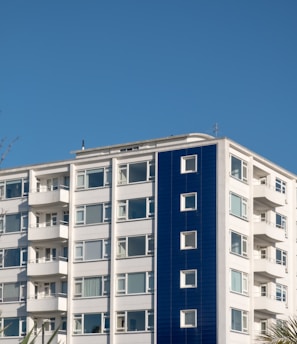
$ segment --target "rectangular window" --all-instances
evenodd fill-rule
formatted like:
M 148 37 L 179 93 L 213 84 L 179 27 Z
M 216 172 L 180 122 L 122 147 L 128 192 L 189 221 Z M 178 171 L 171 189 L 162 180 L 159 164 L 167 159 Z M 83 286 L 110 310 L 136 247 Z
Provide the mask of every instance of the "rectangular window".
M 27 253 L 26 249 L 20 248 L 16 248 L 14 249 L 0 249 L 0 268 L 15 267 L 19 267 L 25 265 L 26 265 L 27 259 Z
M 84 205 L 76 207 L 76 225 L 88 225 L 101 223 L 106 222 L 110 222 L 111 218 L 111 204 L 109 203 L 102 203 L 98 204 Z
M 196 192 L 192 192 L 192 193 L 181 194 L 180 201 L 180 210 L 183 211 L 192 211 L 197 209 L 197 194 Z
M 231 270 L 231 291 L 241 294 L 246 295 L 248 294 L 248 277 L 247 273 L 245 273 L 235 270 Z
M 145 235 L 141 236 L 121 237 L 117 239 L 117 256 L 118 258 L 122 258 L 142 256 L 150 255 L 153 253 L 154 247 L 153 239 L 151 235 Z
M 247 257 L 247 237 L 238 233 L 231 231 L 231 252 L 238 255 L 245 257 Z
M 109 294 L 109 277 L 107 276 L 95 276 L 91 277 L 88 277 L 76 278 L 74 284 L 75 282 L 74 295 L 76 297 L 86 298 L 89 297 L 97 297 L 104 296 Z
M 244 161 L 234 156 L 231 156 L 231 176 L 242 181 L 247 182 L 247 162 Z
M 22 318 L 14 317 L 16 318 L 1 318 L 0 321 L 0 325 L 3 330 L 1 333 L 1 336 L 6 337 L 17 337 L 24 336 L 26 332 L 26 323 L 25 318 L 20 317 Z
M 145 182 L 153 179 L 155 174 L 154 169 L 154 163 L 151 161 L 146 161 L 144 162 L 133 163 L 127 164 L 122 164 L 118 166 L 118 184 L 122 185 L 127 184 L 143 182 Z
M 247 333 L 248 331 L 248 315 L 246 311 L 235 309 L 231 309 L 231 327 L 232 331 Z
M 96 169 L 79 171 L 77 172 L 76 185 L 77 189 L 89 189 L 107 186 L 111 184 L 111 172 L 110 168 L 104 167 L 105 168 L 100 168 Z
M 180 249 L 183 250 L 196 249 L 197 247 L 197 231 L 186 231 L 180 233 Z
M 134 272 L 136 273 L 118 274 L 117 277 L 117 294 L 134 294 L 149 293 L 153 291 L 154 282 L 153 279 L 153 272 Z
M 75 261 L 83 261 L 98 260 L 105 259 L 109 258 L 110 244 L 108 240 L 102 240 L 104 239 L 100 240 L 76 242 L 75 245 L 74 249 Z
M 286 304 L 287 300 L 287 286 L 280 284 L 276 284 L 276 300 L 278 301 L 285 302 Z
M 287 266 L 287 252 L 283 250 L 276 248 L 276 264 L 283 265 L 283 266 Z
M 22 213 L 21 211 L 21 213 L 9 214 L 4 214 L 0 216 L 0 233 L 10 233 L 19 232 L 27 230 L 28 226 L 28 213 L 26 212 Z
M 180 310 L 180 327 L 183 328 L 196 328 L 197 326 L 197 310 L 195 309 L 189 309 L 185 310 Z
M 181 270 L 180 273 L 180 288 L 196 288 L 197 286 L 197 270 L 193 269 L 194 270 Z
M 26 196 L 28 193 L 29 185 L 27 180 L 25 179 L 19 179 L 17 180 L 9 180 L 0 182 L 0 199 L 7 199 L 21 197 Z
M 232 193 L 230 193 L 230 214 L 239 217 L 243 219 L 247 219 L 247 199 Z
M 279 228 L 286 230 L 286 226 L 287 220 L 286 216 L 282 215 L 278 213 L 276 213 L 276 227 Z
M 117 216 L 118 220 L 130 220 L 153 217 L 154 213 L 154 203 L 152 198 L 137 198 L 139 199 L 134 199 L 119 201 L 118 204 L 118 209 Z
M 181 157 L 181 173 L 192 173 L 197 172 L 197 155 L 187 155 L 189 156 L 185 156 Z
M 116 317 L 116 331 L 119 332 L 124 332 L 147 331 L 152 331 L 153 329 L 153 312 L 150 310 L 140 310 L 136 311 L 131 311 L 117 312 Z
M 85 313 L 83 314 L 74 314 L 74 316 L 73 321 L 74 319 L 73 328 L 73 334 L 84 334 L 101 333 L 105 333 L 109 332 L 109 314 L 107 313 Z
M 278 193 L 279 192 L 283 194 L 286 194 L 286 182 L 285 182 L 278 178 L 276 178 L 275 185 L 275 189 Z
M 0 283 L 0 302 L 16 302 L 23 301 L 24 299 L 25 283 L 17 282 L 14 282 L 10 283 Z

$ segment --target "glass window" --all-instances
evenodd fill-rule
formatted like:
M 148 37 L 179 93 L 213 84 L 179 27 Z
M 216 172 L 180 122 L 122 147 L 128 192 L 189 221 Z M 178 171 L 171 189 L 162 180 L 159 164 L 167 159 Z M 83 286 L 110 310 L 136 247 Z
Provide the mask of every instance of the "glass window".
M 104 184 L 104 170 L 102 167 L 101 169 L 95 170 L 91 170 L 86 172 L 87 185 L 87 189 L 88 188 L 102 187 Z
M 12 181 L 7 181 L 6 184 L 6 198 L 10 198 L 21 197 L 22 195 L 22 180 L 16 180 Z
M 278 301 L 287 302 L 287 286 L 280 284 L 276 284 L 276 300 Z
M 279 265 L 287 266 L 287 252 L 283 250 L 277 248 L 276 251 L 276 264 L 281 264 Z
M 235 178 L 246 182 L 247 180 L 247 163 L 244 161 L 233 156 L 231 156 L 231 175 Z
M 145 293 L 146 291 L 146 273 L 131 273 L 129 274 L 128 275 L 128 294 L 139 293 Z
M 276 213 L 276 226 L 277 228 L 286 229 L 286 216 L 284 216 L 278 213 Z
M 20 334 L 20 326 L 19 328 L 20 323 L 20 319 L 18 318 L 4 318 L 4 335 L 5 337 L 12 336 L 19 336 Z
M 120 258 L 139 256 L 143 256 L 145 255 L 152 254 L 153 250 L 153 242 L 151 234 L 147 236 L 143 235 L 144 236 L 126 237 L 118 238 L 117 249 L 117 257 Z
M 127 313 L 127 331 L 143 331 L 146 329 L 145 326 L 145 311 L 130 311 L 128 312 Z
M 233 270 L 231 270 L 231 291 L 238 293 L 247 295 L 248 291 L 248 279 L 247 274 L 239 271 Z
M 84 314 L 84 333 L 100 333 L 101 331 L 101 314 L 99 313 L 95 313 L 93 314 Z
M 98 241 L 93 241 L 85 242 L 85 260 L 89 260 L 102 259 L 102 241 L 100 240 Z
M 275 186 L 275 190 L 278 192 L 285 194 L 286 192 L 286 182 L 285 182 L 278 178 L 276 178 Z
M 231 214 L 241 218 L 246 219 L 247 217 L 247 200 L 244 198 L 235 194 L 231 193 L 230 196 L 230 212 Z
M 105 240 L 98 240 L 94 241 L 76 242 L 74 249 L 75 256 L 75 260 L 77 261 L 81 261 L 96 260 L 106 258 L 109 256 L 109 241 Z
M 197 193 L 195 192 L 193 193 L 181 194 L 181 211 L 189 211 L 196 210 L 197 208 Z
M 197 171 L 197 155 L 188 155 L 190 156 L 185 156 L 181 157 L 181 173 L 192 173 Z
M 86 224 L 90 224 L 99 223 L 103 222 L 103 213 L 102 215 L 103 206 L 102 204 L 98 204 L 96 205 L 90 205 L 86 206 Z
M 231 329 L 234 331 L 242 332 L 247 333 L 248 329 L 247 312 L 245 311 L 240 310 L 236 309 L 231 309 Z
M 238 233 L 231 231 L 231 252 L 242 256 L 247 257 L 247 237 Z
M 20 257 L 21 259 L 20 253 L 20 249 L 18 248 L 16 249 L 9 249 L 5 250 L 4 261 L 4 266 L 7 267 L 20 266 Z
M 140 199 L 132 199 L 128 201 L 128 219 L 133 219 L 146 218 L 146 198 L 142 198 Z
M 183 250 L 193 249 L 197 248 L 197 231 L 188 231 L 184 232 L 181 232 L 180 237 L 180 249 Z
M 197 310 L 195 309 L 191 309 L 187 310 L 181 310 L 180 313 L 180 326 L 181 328 L 190 327 L 190 328 L 197 327 Z
M 183 270 L 181 271 L 180 272 L 180 287 L 183 288 L 193 288 L 197 287 L 197 270 Z
M 144 162 L 140 162 L 121 165 L 119 165 L 118 170 L 118 183 L 121 184 L 127 184 L 140 182 L 144 182 L 150 180 L 154 177 L 154 164 L 155 163 L 146 161 Z
M 144 181 L 148 180 L 147 179 L 147 162 L 141 162 L 139 163 L 129 164 L 129 183 L 134 183 Z
M 19 301 L 20 297 L 20 284 L 18 283 L 4 283 L 3 286 L 3 302 L 8 302 Z

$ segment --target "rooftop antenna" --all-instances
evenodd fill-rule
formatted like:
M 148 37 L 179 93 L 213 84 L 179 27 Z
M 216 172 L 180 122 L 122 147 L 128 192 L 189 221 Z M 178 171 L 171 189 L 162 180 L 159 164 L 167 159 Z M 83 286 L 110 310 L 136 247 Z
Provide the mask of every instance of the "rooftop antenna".
M 81 149 L 84 150 L 85 148 L 85 143 L 83 138 L 82 142 L 82 146 Z
M 218 123 L 215 123 L 213 126 L 213 132 L 216 138 L 218 136 L 219 128 Z

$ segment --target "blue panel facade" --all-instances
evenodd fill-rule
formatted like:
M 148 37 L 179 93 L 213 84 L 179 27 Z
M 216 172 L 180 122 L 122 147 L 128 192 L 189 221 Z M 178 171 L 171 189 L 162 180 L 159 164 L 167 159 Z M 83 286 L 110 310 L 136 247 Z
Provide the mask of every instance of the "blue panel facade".
M 157 308 L 156 312 L 157 322 L 157 344 L 215 344 L 217 335 L 216 324 L 216 210 L 216 145 L 207 146 L 159 153 L 158 162 L 158 223 L 157 246 L 158 250 L 157 261 Z M 197 230 L 197 249 L 187 250 L 180 250 L 180 231 Z M 197 192 L 197 211 L 180 212 L 180 194 L 188 192 Z M 197 309 L 197 328 L 180 328 L 180 312 L 184 309 Z M 180 270 L 197 269 L 197 288 L 180 288 Z M 196 173 L 181 174 L 181 156 L 197 154 L 198 160 L 198 169 Z

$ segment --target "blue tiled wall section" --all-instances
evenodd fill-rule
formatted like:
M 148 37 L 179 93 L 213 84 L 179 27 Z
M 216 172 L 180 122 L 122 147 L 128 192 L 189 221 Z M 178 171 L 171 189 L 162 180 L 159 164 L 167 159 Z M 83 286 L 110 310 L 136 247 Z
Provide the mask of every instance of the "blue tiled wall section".
M 157 267 L 157 344 L 216 344 L 216 228 L 216 145 L 207 146 L 159 153 L 158 162 L 158 198 Z M 197 249 L 189 250 L 180 250 L 180 231 L 197 230 Z M 180 212 L 180 194 L 188 192 L 197 192 L 197 211 Z M 197 328 L 180 328 L 180 312 L 184 309 L 197 309 Z M 180 270 L 197 269 L 197 288 L 180 288 Z M 196 154 L 198 158 L 198 170 L 194 173 L 181 174 L 181 156 Z

